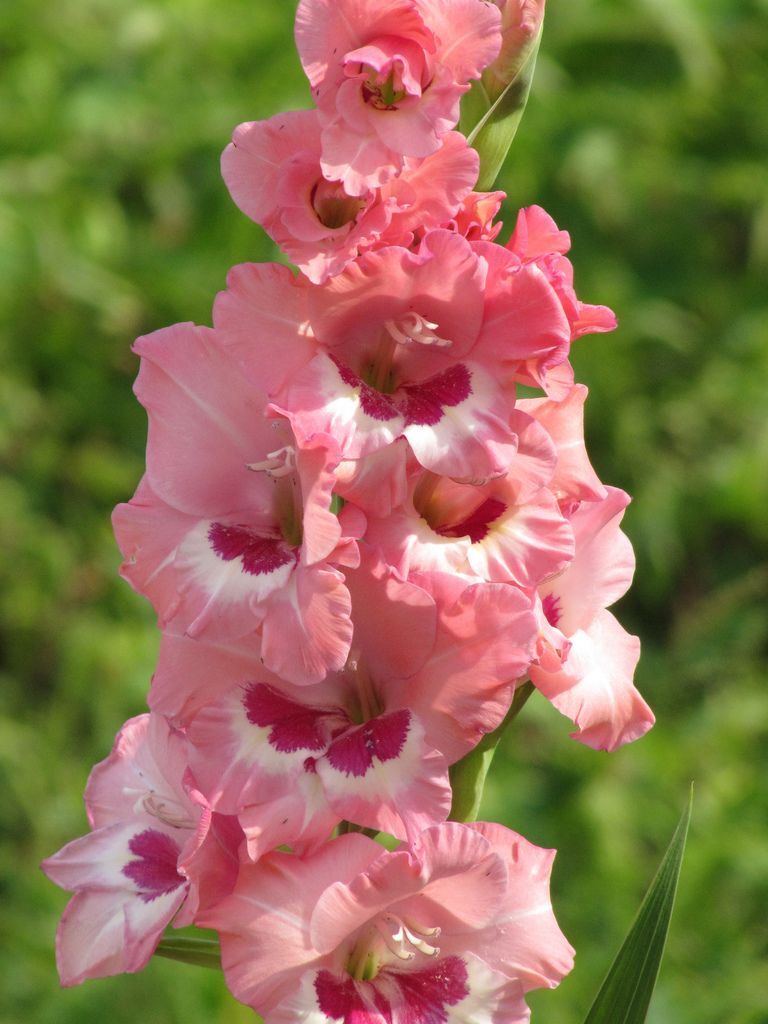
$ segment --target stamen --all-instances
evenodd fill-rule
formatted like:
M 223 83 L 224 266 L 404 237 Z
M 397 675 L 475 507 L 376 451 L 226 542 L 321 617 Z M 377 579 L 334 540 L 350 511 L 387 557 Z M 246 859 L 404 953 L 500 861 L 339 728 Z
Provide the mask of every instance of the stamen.
M 449 346 L 453 343 L 448 339 L 441 338 L 435 333 L 439 325 L 427 320 L 418 313 L 411 311 L 402 316 L 399 320 L 389 320 L 385 322 L 384 326 L 397 343 L 404 344 L 410 344 L 415 343 L 444 348 Z
M 403 930 L 408 941 L 418 950 L 428 956 L 435 956 L 439 954 L 441 948 L 429 944 L 424 939 L 415 934 L 408 928 L 403 925 Z M 439 934 L 440 928 L 430 930 Z
M 399 919 L 390 915 L 386 916 L 377 920 L 376 927 L 383 940 L 386 947 L 394 956 L 403 961 L 411 961 L 416 957 L 414 952 L 403 948 L 405 936 L 405 931 Z
M 286 446 L 266 455 L 266 459 L 260 462 L 246 463 L 246 468 L 252 471 L 262 471 L 274 479 L 284 477 L 294 472 L 296 467 L 296 452 L 294 446 Z
M 395 915 L 386 914 L 376 922 L 376 926 L 383 938 L 388 949 L 401 960 L 408 961 L 414 959 L 415 953 L 408 946 L 430 957 L 437 956 L 441 949 L 425 941 L 427 937 L 432 938 L 439 936 L 441 930 L 439 927 L 425 928 L 416 925 L 412 922 L 406 923 Z

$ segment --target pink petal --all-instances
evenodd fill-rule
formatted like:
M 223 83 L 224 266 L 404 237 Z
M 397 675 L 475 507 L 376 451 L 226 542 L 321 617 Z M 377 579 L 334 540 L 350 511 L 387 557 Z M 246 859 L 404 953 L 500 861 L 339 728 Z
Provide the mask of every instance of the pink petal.
M 336 881 L 322 893 L 312 914 L 311 943 L 319 952 L 330 952 L 359 927 L 387 907 L 417 896 L 429 901 L 431 907 L 445 909 L 457 928 L 464 931 L 482 927 L 495 916 L 507 884 L 507 871 L 500 859 L 493 853 L 488 843 L 475 831 L 457 823 L 447 822 L 427 828 L 407 849 L 383 854 L 350 882 Z
M 335 1019 L 345 1024 L 524 1024 L 529 1016 L 519 985 L 493 972 L 475 957 L 470 955 L 443 957 L 416 970 L 383 969 L 372 982 L 359 982 L 348 976 L 326 969 L 305 974 L 299 989 L 269 1015 L 269 1024 L 290 1024 L 298 1020 L 321 1024 Z
M 586 630 L 579 630 L 570 637 L 570 647 L 559 671 L 549 671 L 535 664 L 530 667 L 530 679 L 560 712 L 572 720 L 579 729 L 571 736 L 597 750 L 612 750 L 645 734 L 655 722 L 653 714 L 632 683 L 633 673 L 641 651 L 638 638 L 626 633 L 609 611 L 600 611 Z
M 584 443 L 583 408 L 587 395 L 587 389 L 582 385 L 575 385 L 561 402 L 548 399 L 534 399 L 522 400 L 517 403 L 517 409 L 530 414 L 548 433 L 556 445 L 557 455 L 557 465 L 549 486 L 558 497 L 567 496 L 580 500 L 597 501 L 605 497 L 606 491 L 590 463 Z
M 194 829 L 200 813 L 187 796 L 182 781 L 188 762 L 188 753 L 185 739 L 159 715 L 143 714 L 127 721 L 118 733 L 111 754 L 91 770 L 85 792 L 85 800 L 91 827 L 98 828 L 124 821 L 138 814 L 162 814 L 165 818 Z
M 246 469 L 246 465 L 275 448 L 274 432 L 264 417 L 261 398 L 247 382 L 213 330 L 182 323 L 138 339 L 133 348 L 143 359 L 135 387 L 136 395 L 148 411 L 147 479 L 156 495 L 179 511 L 195 516 L 214 516 L 224 511 L 269 505 L 269 482 Z
M 517 439 L 508 424 L 513 400 L 506 396 L 493 379 L 477 363 L 458 363 L 422 383 L 402 386 L 405 435 L 419 462 L 432 472 L 475 483 L 482 482 L 505 473 L 516 452 Z
M 217 295 L 213 312 L 214 323 L 222 344 L 258 395 L 274 396 L 315 353 L 316 347 L 306 327 L 305 291 L 287 266 L 266 264 L 240 264 L 231 269 L 227 277 L 227 290 Z M 277 447 L 274 443 L 263 450 L 270 451 Z
M 408 160 L 402 173 L 385 186 L 382 195 L 396 199 L 397 208 L 385 237 L 392 244 L 398 244 L 397 236 L 409 232 L 444 226 L 455 216 L 465 198 L 470 192 L 477 179 L 479 162 L 476 152 L 468 146 L 465 138 L 459 132 L 449 132 L 443 137 L 440 150 L 420 160 Z
M 485 838 L 509 870 L 509 881 L 504 900 L 500 901 L 495 928 L 480 936 L 472 951 L 490 967 L 521 982 L 525 991 L 540 987 L 554 987 L 573 966 L 573 950 L 558 926 L 552 911 L 549 892 L 550 873 L 555 851 L 539 848 L 522 837 L 498 824 L 480 822 L 470 826 Z
M 480 578 L 495 582 L 513 582 L 522 588 L 531 588 L 560 571 L 572 560 L 574 552 L 573 532 L 569 522 L 564 518 L 557 503 L 547 490 L 543 489 L 528 503 L 517 505 L 511 496 L 498 517 L 491 522 L 485 536 L 469 548 L 467 559 L 472 569 Z
M 401 434 L 405 419 L 389 397 L 371 388 L 354 372 L 337 360 L 323 353 L 320 353 L 295 376 L 282 397 L 281 409 L 290 420 L 300 444 L 317 433 L 331 435 L 337 442 L 345 459 L 358 459 L 378 451 L 390 444 Z
M 185 725 L 199 708 L 216 700 L 235 685 L 258 676 L 265 681 L 272 682 L 274 678 L 264 669 L 260 655 L 261 647 L 260 638 L 255 635 L 212 642 L 204 642 L 164 633 L 161 642 L 158 663 L 153 678 L 149 698 L 150 707 L 180 725 Z
M 612 604 L 624 594 L 630 585 L 634 573 L 635 561 L 631 544 L 619 527 L 630 498 L 625 492 L 613 487 L 606 489 L 606 497 L 600 502 L 583 502 L 571 517 L 576 548 L 573 560 L 562 575 L 541 587 L 540 596 L 556 601 L 557 617 L 553 624 L 568 637 L 579 629 L 587 629 L 600 610 Z
M 223 178 L 235 202 L 244 213 L 260 225 L 276 214 L 276 195 L 286 163 L 307 151 L 320 161 L 319 128 L 316 110 L 286 111 L 265 121 L 243 123 L 235 129 L 232 141 L 222 155 L 221 165 Z
M 333 89 L 343 75 L 342 61 L 346 53 L 379 36 L 402 36 L 429 48 L 432 44 L 431 35 L 425 27 L 416 4 L 409 0 L 367 0 L 363 3 L 346 0 L 335 2 L 331 0 L 300 0 L 296 16 L 296 43 L 302 64 L 312 86 L 321 86 L 320 93 Z
M 228 985 L 238 1000 L 268 1012 L 295 991 L 297 974 L 316 962 L 320 953 L 311 943 L 309 921 L 322 892 L 340 879 L 352 879 L 381 854 L 381 846 L 363 835 L 349 834 L 327 843 L 311 857 L 301 858 L 285 853 L 267 854 L 257 864 L 243 866 L 234 893 L 198 919 L 200 925 L 218 929 L 221 937 L 222 961 Z
M 446 756 L 449 764 L 463 756 L 486 734 L 498 725 L 509 707 L 515 681 L 525 674 L 531 660 L 536 628 L 529 598 L 514 588 L 504 585 L 484 584 L 465 588 L 458 599 L 447 605 L 441 613 L 434 652 L 421 671 L 402 691 L 426 728 L 427 741 Z
M 355 629 L 355 647 L 362 652 L 368 669 L 375 678 L 400 677 L 408 678 L 420 669 L 433 649 L 437 622 L 437 613 L 434 599 L 420 587 L 400 580 L 385 564 L 368 556 L 357 571 L 348 573 L 346 579 L 351 594 Z
M 272 596 L 262 627 L 262 655 L 267 668 L 288 681 L 301 685 L 321 681 L 328 672 L 341 670 L 346 660 L 352 637 L 351 600 L 342 575 L 331 569 L 299 565 L 287 586 Z
M 526 261 L 535 260 L 542 256 L 557 253 L 563 254 L 569 251 L 571 243 L 568 232 L 559 230 L 554 220 L 540 207 L 533 205 L 519 211 L 515 228 L 512 236 L 506 247 Z
M 415 837 L 430 825 L 447 817 L 451 804 L 451 792 L 445 758 L 425 745 L 423 728 L 407 708 L 386 713 L 340 735 L 331 743 L 325 755 L 317 763 L 317 768 L 330 804 L 341 818 L 403 838 Z
M 366 512 L 386 517 L 395 507 L 403 504 L 407 496 L 406 464 L 408 448 L 406 440 L 402 439 L 360 460 L 342 462 L 337 471 L 336 492 L 347 501 L 353 502 Z
M 426 320 L 438 324 L 438 336 L 452 342 L 448 352 L 451 362 L 459 360 L 477 339 L 483 315 L 485 268 L 466 241 L 448 231 L 437 230 L 428 233 L 416 254 L 395 246 L 367 253 L 322 287 L 311 289 L 308 296 L 310 321 L 317 337 L 327 346 L 338 349 L 337 355 L 347 365 L 354 366 L 377 351 L 384 325 L 415 312 Z M 423 379 L 447 364 L 444 355 L 421 351 L 431 346 L 410 346 L 407 359 L 409 380 Z
M 153 904 L 143 904 L 131 896 L 113 891 L 88 890 L 77 893 L 67 905 L 57 931 L 56 952 L 57 966 L 63 986 L 73 986 L 89 979 L 139 971 L 148 963 L 167 925 L 184 898 L 184 889 L 158 898 Z
M 479 77 L 481 73 L 497 57 L 501 43 L 501 22 L 499 9 L 489 3 L 479 7 L 475 0 L 418 0 L 425 21 L 440 42 L 436 57 L 452 74 L 455 81 L 462 83 Z

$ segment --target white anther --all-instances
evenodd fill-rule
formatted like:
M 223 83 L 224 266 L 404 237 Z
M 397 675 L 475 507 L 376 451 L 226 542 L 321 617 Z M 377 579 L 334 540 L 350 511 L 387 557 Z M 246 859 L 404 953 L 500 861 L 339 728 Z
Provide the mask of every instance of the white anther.
M 435 333 L 438 327 L 437 323 L 430 322 L 419 314 L 412 311 L 407 313 L 398 320 L 389 320 L 383 325 L 395 341 L 401 344 L 410 344 L 415 343 L 439 347 L 448 347 L 453 343 L 449 340 L 441 338 Z
M 414 934 L 411 930 L 404 926 L 402 927 L 406 938 L 416 949 L 428 956 L 434 956 L 438 955 L 440 951 L 439 947 L 433 946 L 428 943 L 418 935 Z M 440 929 L 436 928 L 422 934 L 439 934 Z
M 294 446 L 286 446 L 266 455 L 266 459 L 260 462 L 246 463 L 246 468 L 252 471 L 262 471 L 273 478 L 281 478 L 294 472 L 296 465 L 296 452 Z
M 438 955 L 440 951 L 439 947 L 431 945 L 425 941 L 425 937 L 435 937 L 440 934 L 440 928 L 423 928 L 413 925 L 407 926 L 395 915 L 387 914 L 376 923 L 377 929 L 382 937 L 389 951 L 401 960 L 409 961 L 415 958 L 414 949 L 428 956 L 433 957 Z

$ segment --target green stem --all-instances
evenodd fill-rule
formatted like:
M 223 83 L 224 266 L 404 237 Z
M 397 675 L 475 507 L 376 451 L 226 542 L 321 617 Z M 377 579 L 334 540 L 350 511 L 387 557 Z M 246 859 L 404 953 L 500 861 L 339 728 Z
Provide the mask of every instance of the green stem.
M 171 936 L 162 938 L 155 951 L 154 955 L 190 964 L 220 970 L 221 966 L 219 943 L 215 940 L 182 936 Z
M 516 688 L 510 709 L 499 727 L 484 737 L 471 752 L 450 768 L 450 777 L 453 794 L 453 800 L 449 819 L 461 822 L 469 822 L 477 820 L 482 799 L 486 778 L 495 753 L 504 732 L 521 711 L 534 689 L 532 682 L 526 682 Z

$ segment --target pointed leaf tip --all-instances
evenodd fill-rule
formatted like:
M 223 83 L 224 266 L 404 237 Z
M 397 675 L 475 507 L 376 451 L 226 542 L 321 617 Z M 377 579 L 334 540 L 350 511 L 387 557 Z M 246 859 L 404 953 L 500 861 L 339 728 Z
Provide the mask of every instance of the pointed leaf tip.
M 656 874 L 646 894 L 630 931 L 614 960 L 583 1024 L 641 1024 L 645 1021 L 660 966 L 670 922 L 680 873 L 692 808 L 693 788 L 692 784 L 688 802 Z

